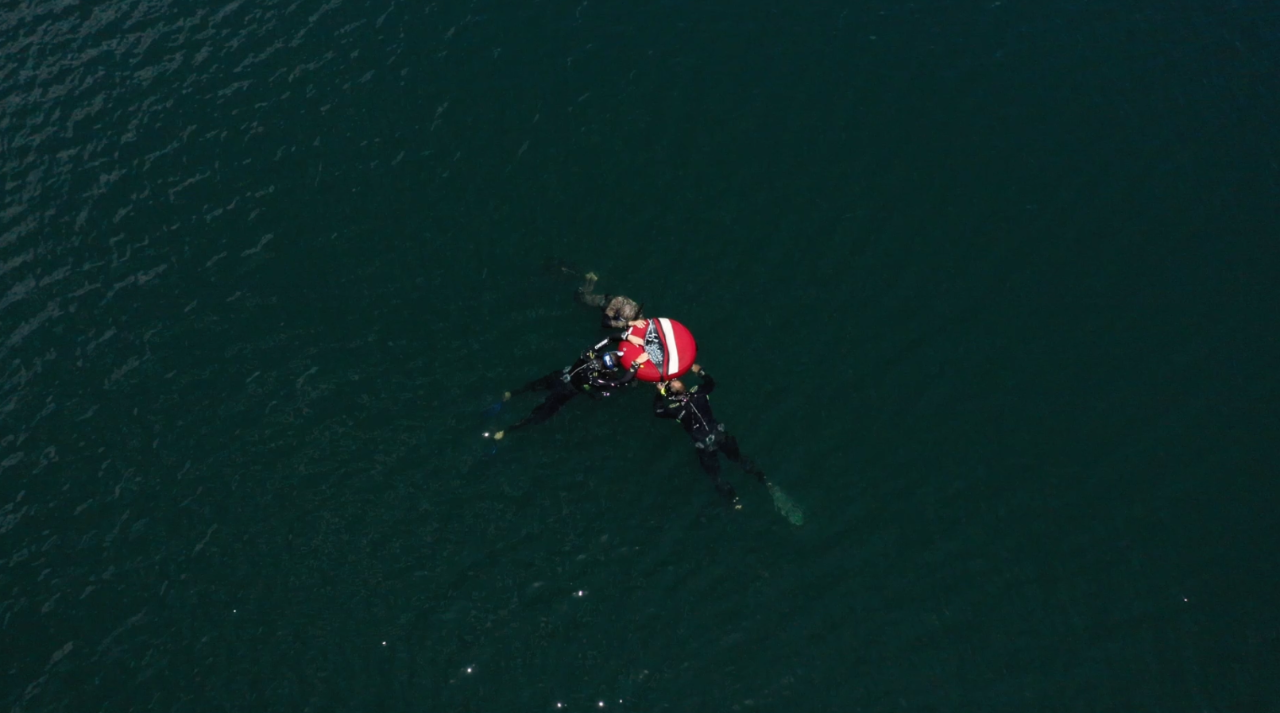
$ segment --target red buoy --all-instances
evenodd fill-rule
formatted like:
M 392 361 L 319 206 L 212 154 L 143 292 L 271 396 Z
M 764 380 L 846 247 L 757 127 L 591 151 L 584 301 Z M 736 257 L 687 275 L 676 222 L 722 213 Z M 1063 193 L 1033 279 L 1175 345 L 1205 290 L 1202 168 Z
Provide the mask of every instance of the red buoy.
M 627 341 L 620 342 L 621 360 L 623 368 L 629 368 L 634 360 L 647 353 L 651 357 L 637 370 L 636 378 L 648 382 L 661 382 L 676 378 L 687 372 L 696 359 L 696 342 L 688 329 L 677 321 L 666 318 L 655 318 L 630 328 L 628 335 L 637 337 L 646 345 L 642 347 Z

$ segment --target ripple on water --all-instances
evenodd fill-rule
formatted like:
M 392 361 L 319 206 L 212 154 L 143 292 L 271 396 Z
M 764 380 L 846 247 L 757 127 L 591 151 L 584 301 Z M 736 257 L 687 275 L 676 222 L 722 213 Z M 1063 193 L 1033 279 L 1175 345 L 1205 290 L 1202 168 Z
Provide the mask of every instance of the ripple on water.
M 351 422 L 316 411 L 327 396 L 357 376 L 320 367 L 318 352 L 297 346 L 315 327 L 241 330 L 278 302 L 263 285 L 289 240 L 298 202 L 326 176 L 350 174 L 432 151 L 431 136 L 383 137 L 362 149 L 363 162 L 328 156 L 329 144 L 352 143 L 344 112 L 363 105 L 372 93 L 405 85 L 405 30 L 386 20 L 404 10 L 396 1 L 362 3 L 236 0 L 216 7 L 162 0 L 123 0 L 92 4 L 64 1 L 12 4 L 0 11 L 0 384 L 0 558 L 0 638 L 21 643 L 6 672 L 16 687 L 0 696 L 13 711 L 99 703 L 118 694 L 70 673 L 92 662 L 96 679 L 139 681 L 166 671 L 195 675 L 209 654 L 199 648 L 213 634 L 172 612 L 216 610 L 224 602 L 206 571 L 239 543 L 227 537 L 227 494 L 263 464 L 226 440 L 231 435 L 300 469 L 325 473 Z M 198 682 L 185 696 L 210 695 Z M 442 24 L 460 20 L 437 11 Z

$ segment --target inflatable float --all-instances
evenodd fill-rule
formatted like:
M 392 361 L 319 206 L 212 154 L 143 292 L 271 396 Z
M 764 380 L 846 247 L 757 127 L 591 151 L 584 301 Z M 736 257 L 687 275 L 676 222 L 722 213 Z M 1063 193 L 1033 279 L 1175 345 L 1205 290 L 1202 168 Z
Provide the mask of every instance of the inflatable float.
M 639 346 L 629 341 L 624 341 L 619 344 L 622 366 L 629 369 L 634 360 L 647 353 L 650 359 L 642 364 L 636 375 L 639 380 L 655 383 L 677 378 L 687 372 L 696 359 L 696 343 L 690 331 L 683 324 L 668 318 L 655 318 L 630 328 L 626 335 L 637 337 L 645 346 Z

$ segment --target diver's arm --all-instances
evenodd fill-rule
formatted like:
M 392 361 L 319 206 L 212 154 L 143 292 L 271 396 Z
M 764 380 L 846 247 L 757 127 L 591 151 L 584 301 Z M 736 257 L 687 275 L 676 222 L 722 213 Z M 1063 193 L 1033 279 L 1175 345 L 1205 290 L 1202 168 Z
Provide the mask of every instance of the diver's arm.
M 629 369 L 628 369 L 614 382 L 618 385 L 623 385 L 629 383 L 634 380 L 638 371 L 642 364 L 640 361 L 634 361 Z
M 625 332 L 619 335 L 606 336 L 588 350 L 584 352 L 582 358 L 587 359 L 595 358 L 597 354 L 607 351 L 604 347 L 612 342 L 624 341 L 626 334 Z
M 671 407 L 664 396 L 660 394 L 655 394 L 653 404 L 655 417 L 677 419 L 678 415 L 677 411 Z
M 698 389 L 701 394 L 710 395 L 715 388 L 715 380 L 707 373 L 705 369 L 701 369 L 697 372 L 701 380 Z

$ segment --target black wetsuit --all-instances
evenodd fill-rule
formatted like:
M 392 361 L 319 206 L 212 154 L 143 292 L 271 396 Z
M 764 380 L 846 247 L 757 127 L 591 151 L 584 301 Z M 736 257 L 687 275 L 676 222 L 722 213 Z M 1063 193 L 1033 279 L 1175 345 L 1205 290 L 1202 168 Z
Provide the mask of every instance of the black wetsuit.
M 584 393 L 595 398 L 608 397 L 617 389 L 634 380 L 638 365 L 629 370 L 611 369 L 606 366 L 601 348 L 614 338 L 609 338 L 586 351 L 571 365 L 534 380 L 513 391 L 512 395 L 535 391 L 550 391 L 549 395 L 526 417 L 507 429 L 509 431 L 546 421 L 577 395 Z
M 719 493 L 732 503 L 737 503 L 737 496 L 732 486 L 720 477 L 720 463 L 716 453 L 722 453 L 749 473 L 755 475 L 760 482 L 766 482 L 765 475 L 750 460 L 742 455 L 735 437 L 727 433 L 724 426 L 715 419 L 710 406 L 709 396 L 715 387 L 715 381 L 704 369 L 699 372 L 701 383 L 678 396 L 655 395 L 654 404 L 655 416 L 676 419 L 693 440 L 702 467 L 710 477 L 714 486 Z

